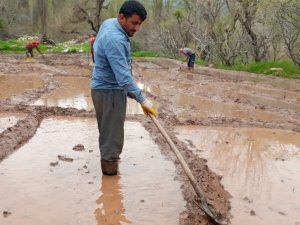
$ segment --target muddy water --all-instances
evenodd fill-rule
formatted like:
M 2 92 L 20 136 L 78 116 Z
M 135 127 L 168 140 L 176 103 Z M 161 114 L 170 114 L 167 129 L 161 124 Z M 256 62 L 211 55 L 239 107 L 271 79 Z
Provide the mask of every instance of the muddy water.
M 90 79 L 86 78 L 78 77 L 55 77 L 54 79 L 58 82 L 59 88 L 48 94 L 43 95 L 42 98 L 33 103 L 33 105 L 57 106 L 64 107 L 71 107 L 79 109 L 83 109 L 90 110 L 94 108 L 91 96 L 90 89 Z M 127 114 L 142 114 L 143 112 L 141 108 L 139 103 L 132 99 L 128 99 L 127 110 Z
M 35 136 L 15 153 L 0 163 L 0 192 L 2 196 L 0 203 L 0 213 L 5 212 L 0 217 L 0 224 L 19 225 L 46 224 L 80 224 L 84 225 L 89 224 L 105 225 L 130 223 L 139 225 L 140 224 L 179 224 L 179 215 L 184 209 L 185 203 L 181 194 L 180 183 L 173 180 L 175 175 L 175 168 L 172 162 L 166 160 L 161 154 L 157 146 L 150 138 L 148 133 L 138 122 L 125 122 L 125 143 L 120 164 L 120 175 L 113 177 L 102 177 L 100 170 L 100 159 L 97 145 L 98 133 L 95 119 L 88 119 L 50 118 L 43 121 Z M 75 151 L 71 149 L 78 144 L 82 144 L 86 147 L 84 151 Z M 72 162 L 59 160 L 58 155 L 73 159 Z
M 211 169 L 223 176 L 222 182 L 227 190 L 232 194 L 232 225 L 254 225 L 271 224 L 290 225 L 300 221 L 300 179 L 299 175 L 300 169 L 300 133 L 290 131 L 276 130 L 248 128 L 222 128 L 200 127 L 191 126 L 189 127 L 177 127 L 178 137 L 187 143 L 190 147 L 199 157 L 206 158 Z
M 208 83 L 203 86 L 196 92 L 202 95 L 207 95 L 207 93 L 211 93 L 213 96 L 216 95 L 222 97 L 226 97 L 240 101 L 241 99 L 245 99 L 249 102 L 252 102 L 253 104 L 270 105 L 276 107 L 282 108 L 291 109 L 298 111 L 300 110 L 300 104 L 297 104 L 298 99 L 300 99 L 300 92 L 295 92 L 284 90 L 274 89 L 268 88 L 261 86 L 255 86 L 243 85 L 241 84 L 237 85 L 233 83 L 227 83 L 227 84 L 216 82 L 211 82 L 213 83 Z
M 17 113 L 0 113 L 0 133 L 2 132 L 8 128 L 14 126 L 18 121 L 26 116 L 25 114 Z
M 35 102 L 34 105 L 56 106 L 65 107 L 71 107 L 79 109 L 85 109 L 89 110 L 93 108 L 92 100 L 90 96 L 90 92 L 89 79 L 85 78 L 65 77 L 55 77 L 54 80 L 59 83 L 59 88 L 48 94 L 43 95 L 40 99 Z
M 288 84 L 293 82 L 285 81 L 288 85 L 274 88 L 271 84 L 258 84 L 247 82 L 241 83 L 220 81 L 211 76 L 203 76 L 199 74 L 184 73 L 180 71 L 172 69 L 155 69 L 138 69 L 137 75 L 143 78 L 143 83 L 147 84 L 143 90 L 150 92 L 155 95 L 162 96 L 172 101 L 174 106 L 180 106 L 179 112 L 190 106 L 197 111 L 197 117 L 233 117 L 241 119 L 246 118 L 251 118 L 266 121 L 286 120 L 286 117 L 278 116 L 260 109 L 266 106 L 278 109 L 299 112 L 300 108 L 299 100 L 300 102 L 299 82 L 289 85 Z M 191 117 L 191 115 L 179 114 L 184 117 Z M 246 102 L 250 107 L 245 107 Z M 259 109 L 254 110 L 255 106 Z M 204 110 L 208 107 L 206 113 Z M 298 86 L 298 91 L 295 90 Z
M 180 93 L 177 88 L 186 89 L 190 88 L 190 84 L 184 83 L 176 84 L 174 88 L 167 89 L 161 87 L 157 85 L 144 85 L 140 83 L 140 87 L 144 90 L 149 92 L 155 95 L 160 95 L 167 96 L 173 103 L 172 105 L 175 107 L 178 114 L 181 117 L 190 119 L 191 118 L 205 118 L 210 117 L 214 118 L 219 117 L 230 117 L 242 119 L 245 118 L 251 118 L 260 120 L 265 121 L 279 121 L 287 119 L 279 115 L 261 110 L 251 108 L 247 108 L 244 106 L 240 106 L 236 104 L 223 103 L 218 101 L 205 99 L 205 98 L 191 94 Z
M 214 118 L 217 117 L 230 117 L 243 119 L 244 118 L 251 118 L 260 120 L 265 121 L 276 121 L 285 120 L 285 117 L 272 113 L 245 107 L 246 106 L 240 106 L 236 104 L 223 103 L 218 101 L 208 100 L 201 97 L 196 96 L 187 94 L 177 94 L 174 100 L 174 104 L 182 108 L 190 107 L 193 112 L 189 111 L 185 111 L 179 114 L 183 117 L 189 118 L 192 116 L 203 118 L 210 117 Z
M 13 95 L 17 95 L 22 93 L 31 89 L 37 89 L 42 87 L 43 83 L 41 79 L 37 77 L 33 76 L 24 76 L 4 75 L 0 75 L 0 91 L 1 89 L 0 96 L 0 100 L 2 100 L 10 97 Z

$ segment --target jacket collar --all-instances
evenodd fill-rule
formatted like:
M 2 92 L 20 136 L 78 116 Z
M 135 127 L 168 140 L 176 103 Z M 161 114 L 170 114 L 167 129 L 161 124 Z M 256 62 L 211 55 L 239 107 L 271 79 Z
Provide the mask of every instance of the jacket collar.
M 114 22 L 115 24 L 118 29 L 119 30 L 125 35 L 129 42 L 129 39 L 130 41 L 129 37 L 120 24 L 117 18 L 116 17 Z

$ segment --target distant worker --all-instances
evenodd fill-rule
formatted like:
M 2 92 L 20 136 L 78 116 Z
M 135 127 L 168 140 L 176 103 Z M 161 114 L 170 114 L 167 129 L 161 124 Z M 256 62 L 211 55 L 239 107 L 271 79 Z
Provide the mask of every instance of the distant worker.
M 40 42 L 36 41 L 31 41 L 33 42 L 28 42 L 26 45 L 26 55 L 28 59 L 31 55 L 31 58 L 34 58 L 33 51 L 34 48 L 36 48 L 39 53 L 44 57 L 42 53 L 38 47 L 39 44 L 40 46 Z
M 194 65 L 196 56 L 194 51 L 192 49 L 188 48 L 181 48 L 180 47 L 179 52 L 183 54 L 187 57 L 184 61 L 184 62 L 189 61 L 187 62 L 188 70 L 192 70 L 194 69 Z
M 94 56 L 94 50 L 93 45 L 96 39 L 96 35 L 94 34 L 90 34 L 89 37 L 90 46 L 90 50 L 92 57 L 93 63 L 95 63 Z
M 131 66 L 131 55 L 130 38 L 139 30 L 147 15 L 145 8 L 140 2 L 132 0 L 124 2 L 120 9 L 117 18 L 108 19 L 103 22 L 98 33 L 94 46 L 95 54 L 95 64 L 92 75 L 91 84 L 91 93 L 97 120 L 99 132 L 99 144 L 101 156 L 101 168 L 104 175 L 115 176 L 118 172 L 118 162 L 123 148 L 124 140 L 124 125 L 126 114 L 127 96 L 133 98 L 140 103 L 145 114 L 152 114 L 156 116 L 157 112 L 154 110 L 152 100 L 146 99 L 142 91 L 137 85 L 132 75 Z

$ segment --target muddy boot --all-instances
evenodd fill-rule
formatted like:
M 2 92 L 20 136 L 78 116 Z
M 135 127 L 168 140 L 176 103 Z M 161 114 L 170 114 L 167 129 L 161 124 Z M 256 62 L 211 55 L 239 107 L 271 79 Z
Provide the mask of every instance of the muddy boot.
M 101 167 L 103 175 L 112 176 L 117 175 L 118 171 L 118 161 L 109 161 L 101 160 Z

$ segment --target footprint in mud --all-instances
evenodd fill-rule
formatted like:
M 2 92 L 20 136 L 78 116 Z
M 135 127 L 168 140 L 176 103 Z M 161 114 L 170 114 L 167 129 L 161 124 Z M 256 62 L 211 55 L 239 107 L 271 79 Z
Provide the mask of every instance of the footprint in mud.
M 3 217 L 5 218 L 11 215 L 12 213 L 8 211 L 3 211 Z
M 243 200 L 249 203 L 253 203 L 254 202 L 247 197 L 244 197 Z
M 54 167 L 58 165 L 59 163 L 57 160 L 56 162 L 52 162 L 51 161 L 50 166 Z
M 70 158 L 66 156 L 59 155 L 57 156 L 59 160 L 69 162 L 73 162 L 74 159 L 72 158 Z
M 73 149 L 75 151 L 84 151 L 85 149 L 84 145 L 80 144 L 78 144 L 74 146 Z

